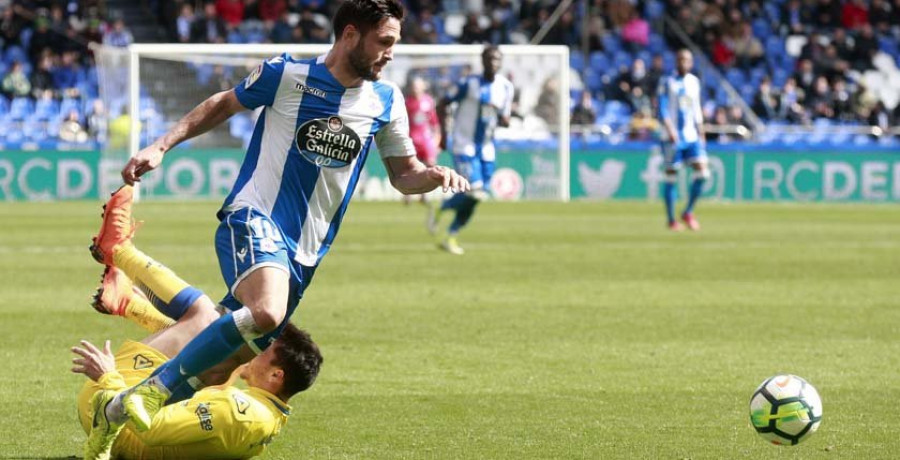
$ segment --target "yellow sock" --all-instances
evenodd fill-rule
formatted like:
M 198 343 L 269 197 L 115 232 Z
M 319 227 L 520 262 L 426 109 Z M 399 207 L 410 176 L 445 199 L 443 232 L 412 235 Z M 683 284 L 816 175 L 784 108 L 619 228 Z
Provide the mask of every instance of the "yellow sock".
M 175 321 L 159 312 L 150 302 L 138 296 L 134 296 L 126 306 L 124 312 L 124 317 L 132 321 L 152 333 L 154 333 L 173 325 Z
M 114 264 L 126 273 L 130 279 L 147 287 L 160 300 L 169 304 L 175 296 L 190 285 L 183 280 L 168 268 L 152 259 L 133 245 L 119 245 L 113 256 Z

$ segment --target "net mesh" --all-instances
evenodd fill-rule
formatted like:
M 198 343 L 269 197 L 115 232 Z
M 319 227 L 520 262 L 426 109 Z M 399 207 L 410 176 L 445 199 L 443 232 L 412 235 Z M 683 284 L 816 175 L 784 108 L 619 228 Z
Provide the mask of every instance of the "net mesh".
M 139 147 L 147 146 L 193 108 L 213 93 L 232 88 L 264 60 L 286 51 L 296 59 L 315 57 L 325 53 L 328 48 L 295 46 L 276 50 L 257 47 L 161 47 L 154 49 L 145 45 L 133 50 L 138 61 L 138 75 L 131 75 L 128 50 L 104 48 L 97 52 L 101 95 L 109 113 L 109 129 L 103 152 L 110 165 L 124 164 L 129 155 L 128 140 L 131 124 L 129 113 L 131 79 L 136 79 L 139 89 Z M 495 194 L 502 198 L 559 199 L 561 195 L 561 138 L 565 137 L 559 107 L 568 108 L 568 91 L 561 91 L 561 78 L 568 69 L 562 66 L 568 59 L 555 47 L 504 48 L 502 73 L 514 83 L 517 90 L 511 127 L 497 129 L 499 174 L 494 182 Z M 412 76 L 421 76 L 429 84 L 428 92 L 437 100 L 460 78 L 472 72 L 481 72 L 480 47 L 431 47 L 425 52 L 405 53 L 402 47 L 397 47 L 392 61 L 384 70 L 382 78 L 397 83 L 403 89 Z M 222 157 L 237 163 L 250 140 L 257 113 L 243 112 L 209 132 L 182 144 L 175 150 L 208 152 L 212 157 Z M 185 190 L 204 196 L 220 196 L 227 192 L 226 176 L 213 187 L 210 168 L 201 157 L 196 165 L 170 177 L 162 170 L 150 174 L 144 182 L 144 197 L 185 195 Z M 364 198 L 397 198 L 396 194 L 383 187 L 376 191 L 371 177 L 364 177 L 359 191 Z M 384 183 L 383 167 L 371 160 L 363 173 Z M 183 182 L 191 182 L 190 170 L 199 168 L 206 176 L 200 186 L 186 186 Z M 440 163 L 451 164 L 452 160 L 448 154 L 441 154 Z M 232 170 L 224 175 L 236 177 L 236 168 Z

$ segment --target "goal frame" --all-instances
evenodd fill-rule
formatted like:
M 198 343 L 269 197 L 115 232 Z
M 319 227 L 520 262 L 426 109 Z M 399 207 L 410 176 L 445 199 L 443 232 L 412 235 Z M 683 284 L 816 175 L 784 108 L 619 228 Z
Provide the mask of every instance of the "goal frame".
M 275 55 L 285 53 L 324 54 L 332 48 L 333 44 L 179 44 L 133 44 L 128 47 L 129 59 L 129 112 L 131 125 L 128 152 L 130 157 L 135 156 L 140 149 L 140 58 L 145 57 L 199 54 L 242 54 Z M 559 167 L 559 201 L 568 202 L 570 198 L 570 123 L 569 119 L 570 91 L 569 47 L 560 45 L 500 45 L 499 50 L 505 55 L 527 55 L 532 54 L 555 55 L 559 60 L 559 68 L 563 70 L 559 76 L 558 141 Z M 412 56 L 438 54 L 453 54 L 471 56 L 481 55 L 484 45 L 396 45 L 393 54 Z

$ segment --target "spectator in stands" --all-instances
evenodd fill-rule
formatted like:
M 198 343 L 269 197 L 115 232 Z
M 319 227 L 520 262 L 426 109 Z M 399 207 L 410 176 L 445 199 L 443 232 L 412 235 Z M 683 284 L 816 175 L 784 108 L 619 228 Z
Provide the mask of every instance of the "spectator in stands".
M 477 44 L 486 42 L 487 38 L 487 32 L 481 27 L 479 14 L 475 12 L 470 12 L 467 17 L 458 41 L 463 44 Z
M 735 58 L 735 54 L 732 48 L 730 47 L 725 38 L 721 33 L 711 31 L 706 34 L 708 36 L 712 36 L 711 40 L 707 39 L 712 42 L 711 53 L 711 58 L 713 63 L 720 67 L 730 67 L 734 64 Z
M 866 122 L 871 126 L 880 128 L 881 132 L 889 132 L 891 125 L 890 115 L 885 106 L 883 101 L 879 100 L 876 104 Z
M 873 59 L 875 55 L 879 50 L 879 46 L 877 38 L 874 34 L 874 30 L 870 24 L 864 24 L 859 30 L 858 34 L 855 38 L 855 58 L 851 66 L 858 71 L 865 71 L 873 68 Z
M 846 81 L 842 77 L 834 78 L 832 86 L 832 93 L 834 117 L 843 121 L 853 121 L 860 116 L 853 111 L 852 95 L 847 87 Z
M 840 26 L 841 5 L 838 0 L 818 0 L 815 16 L 815 25 L 820 29 L 828 30 L 836 28 Z
M 228 26 L 236 27 L 240 25 L 244 18 L 244 5 L 243 0 L 216 0 L 215 3 L 216 12 Z
M 652 115 L 652 111 L 648 106 L 636 112 L 635 111 L 629 124 L 629 132 L 628 136 L 630 140 L 641 141 L 648 141 L 654 139 L 660 128 L 659 121 Z
M 869 24 L 869 10 L 865 0 L 846 0 L 842 7 L 841 14 L 841 23 L 845 29 L 855 30 L 860 28 L 864 24 Z
M 801 0 L 790 0 L 782 5 L 780 24 L 787 26 L 787 30 L 783 32 L 786 35 L 803 35 L 806 29 L 806 25 L 813 23 L 813 11 L 809 6 L 801 4 Z
M 869 9 L 869 19 L 878 34 L 884 35 L 888 35 L 892 34 L 891 30 L 892 20 L 894 25 L 900 25 L 900 1 L 896 2 L 896 9 L 892 7 L 888 0 L 872 0 Z M 893 35 L 900 38 L 900 26 Z
M 750 123 L 747 118 L 745 113 L 740 105 L 733 105 L 729 107 L 727 119 L 729 124 L 736 127 L 742 127 L 749 132 L 750 127 Z M 741 128 L 737 128 L 739 132 Z
M 89 135 L 93 138 L 103 143 L 107 138 L 107 132 L 109 120 L 105 105 L 101 99 L 95 99 L 92 104 L 87 119 L 87 130 Z
M 14 61 L 10 69 L 2 81 L 2 93 L 9 99 L 20 97 L 26 97 L 30 95 L 31 91 L 31 84 L 23 69 L 22 63 L 18 61 Z
M 754 67 L 762 60 L 763 54 L 763 46 L 759 39 L 754 36 L 751 26 L 749 22 L 743 21 L 738 27 L 738 33 L 732 40 L 732 48 L 734 52 L 737 65 L 745 70 Z
M 191 42 L 191 37 L 192 25 L 195 19 L 193 7 L 190 3 L 184 3 L 176 20 L 176 30 L 178 41 L 182 43 L 187 43 Z
M 835 48 L 838 58 L 845 61 L 850 61 L 854 58 L 855 52 L 855 41 L 847 35 L 845 30 L 841 28 L 833 30 L 830 44 Z
M 65 142 L 82 143 L 88 141 L 88 134 L 81 123 L 79 114 L 76 109 L 71 109 L 65 116 L 64 121 L 60 124 L 59 138 Z
M 2 17 L 0 17 L 0 43 L 2 43 L 2 51 L 4 51 L 11 46 L 16 46 L 21 45 L 20 35 L 23 27 L 22 21 L 19 16 L 15 14 L 13 7 L 7 7 L 2 10 Z
M 548 44 L 565 45 L 571 47 L 577 46 L 580 40 L 580 36 L 578 33 L 578 28 L 574 21 L 574 16 L 572 11 L 568 10 L 561 15 L 559 20 L 550 30 L 543 40 L 542 44 Z
M 728 133 L 726 128 L 719 130 L 706 130 L 706 141 L 715 141 L 721 143 L 728 143 L 735 139 L 736 137 Z M 716 107 L 716 108 L 710 124 L 719 127 L 728 127 L 730 124 L 727 107 L 721 106 Z M 723 131 L 721 132 L 712 132 L 714 131 Z
M 652 112 L 652 103 L 649 96 L 640 85 L 636 85 L 631 88 L 629 96 L 628 102 L 633 112 L 641 111 L 645 109 Z
M 752 109 L 756 115 L 765 120 L 774 120 L 778 118 L 779 114 L 779 96 L 772 86 L 771 77 L 765 76 L 762 80 L 753 102 Z
M 52 71 L 53 69 L 53 61 L 52 54 L 48 52 L 43 55 L 38 62 L 37 68 L 33 70 L 30 81 L 32 89 L 32 94 L 35 99 L 39 99 L 48 96 L 54 96 L 54 87 Z
M 48 28 L 49 23 L 46 17 L 40 16 L 34 21 L 35 27 L 29 45 L 28 53 L 31 62 L 35 62 L 44 50 L 47 49 L 56 52 L 58 48 L 58 34 Z
M 593 125 L 596 119 L 597 114 L 590 91 L 584 90 L 581 94 L 580 98 L 573 110 L 570 121 L 571 125 Z
M 645 48 L 649 42 L 650 30 L 649 23 L 640 16 L 636 10 L 632 9 L 628 21 L 622 26 L 621 33 L 623 43 L 632 51 L 638 51 Z
M 644 88 L 644 92 L 650 95 L 655 95 L 660 81 L 665 74 L 663 56 L 660 54 L 655 54 L 652 58 L 650 68 L 647 72 L 647 76 L 645 80 Z
M 833 107 L 834 103 L 833 98 L 828 81 L 824 76 L 817 76 L 812 91 L 808 96 L 806 100 L 806 106 L 814 119 L 823 118 L 833 119 L 835 115 Z
M 269 38 L 272 43 L 291 43 L 293 35 L 293 27 L 290 20 L 292 14 L 286 9 L 281 18 L 273 24 L 272 28 L 269 35 Z M 301 26 L 300 30 L 303 30 Z
M 284 11 L 287 10 L 287 2 L 284 0 L 258 0 L 259 18 L 263 21 L 274 21 L 281 17 Z
M 204 7 L 204 16 L 194 20 L 191 27 L 191 42 L 196 43 L 224 43 L 227 35 L 226 27 L 224 21 L 218 16 L 214 3 L 207 3 Z
M 828 39 L 823 37 L 817 32 L 811 33 L 806 42 L 801 49 L 800 59 L 806 59 L 810 60 L 815 64 L 821 62 L 825 54 L 825 47 L 827 43 Z
M 124 20 L 120 19 L 116 19 L 111 29 L 104 34 L 103 39 L 103 44 L 108 46 L 121 47 L 128 47 L 133 41 L 133 37 L 130 31 L 126 27 Z
M 304 9 L 301 13 L 301 17 L 299 23 L 299 25 L 304 31 L 308 43 L 328 43 L 330 39 L 330 31 L 324 27 L 323 24 L 316 20 L 315 13 L 310 9 Z
M 64 97 L 69 97 L 76 98 L 80 96 L 79 87 L 79 77 L 80 67 L 77 61 L 77 54 L 74 52 L 66 52 L 61 57 L 60 65 L 55 67 L 52 71 L 53 83 L 55 90 Z
M 800 89 L 802 89 L 805 94 L 810 94 L 813 88 L 815 82 L 816 74 L 814 71 L 813 62 L 809 59 L 801 59 L 799 63 L 797 71 L 794 73 L 793 77 L 794 81 Z
M 543 83 L 534 113 L 545 120 L 549 126 L 557 126 L 559 123 L 559 80 L 555 77 L 550 77 Z
M 861 118 L 866 119 L 875 107 L 879 99 L 878 95 L 873 92 L 863 81 L 858 81 L 856 84 L 856 90 L 853 94 L 852 99 L 853 112 L 860 115 Z
M 792 77 L 787 79 L 780 94 L 779 103 L 779 119 L 785 120 L 794 123 L 807 124 L 809 121 L 807 113 L 803 105 L 805 98 L 805 92 L 797 86 L 795 79 Z
M 834 81 L 839 78 L 843 78 L 849 70 L 849 63 L 839 57 L 836 46 L 828 45 L 825 49 L 824 59 L 821 62 L 819 69 L 819 73 L 824 76 L 830 81 Z

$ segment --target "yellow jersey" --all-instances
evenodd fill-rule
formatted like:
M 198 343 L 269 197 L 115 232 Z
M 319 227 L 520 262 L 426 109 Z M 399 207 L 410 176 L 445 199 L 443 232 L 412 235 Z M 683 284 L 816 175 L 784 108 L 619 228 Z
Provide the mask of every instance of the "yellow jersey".
M 145 432 L 136 432 L 130 422 L 126 424 L 112 448 L 112 457 L 123 459 L 164 459 L 248 458 L 261 454 L 285 424 L 292 409 L 274 395 L 258 388 L 243 390 L 230 386 L 225 388 L 215 387 L 201 390 L 188 400 L 165 406 L 154 418 L 151 428 Z M 128 340 L 115 354 L 117 372 L 105 374 L 99 382 L 87 381 L 78 396 L 79 420 L 86 433 L 90 432 L 92 415 L 90 405 L 90 397 L 100 389 L 124 389 L 141 382 L 168 358 L 158 351 L 144 344 Z

